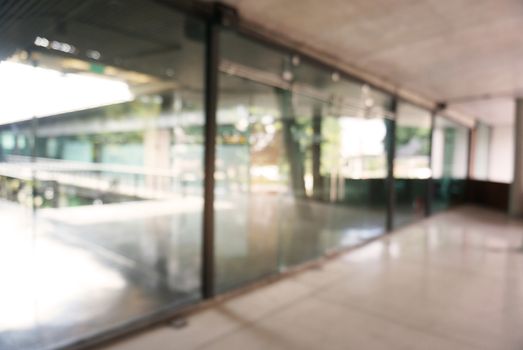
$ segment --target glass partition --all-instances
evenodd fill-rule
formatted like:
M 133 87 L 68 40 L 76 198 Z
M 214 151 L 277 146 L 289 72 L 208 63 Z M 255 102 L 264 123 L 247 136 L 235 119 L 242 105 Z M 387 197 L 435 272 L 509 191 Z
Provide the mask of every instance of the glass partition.
M 200 299 L 201 234 L 203 201 L 203 109 L 204 23 L 156 2 L 134 0 L 130 1 L 71 3 L 19 19 L 12 33 L 4 33 L 0 46 L 13 48 L 0 62 L 0 219 L 2 223 L 0 242 L 0 271 L 3 283 L 0 292 L 0 348 L 32 349 L 61 346 L 161 310 Z
M 230 289 L 297 264 L 317 258 L 327 252 L 360 242 L 383 233 L 385 229 L 387 156 L 386 147 L 389 127 L 385 118 L 389 116 L 390 97 L 361 84 L 344 79 L 338 73 L 326 70 L 303 61 L 300 57 L 270 48 L 228 31 L 222 31 L 221 36 L 221 52 L 216 167 L 215 229 L 217 289 L 221 291 Z
M 401 101 L 398 105 L 396 120 L 396 144 L 394 166 L 395 207 L 394 216 L 394 226 L 398 227 L 412 222 L 425 216 L 426 211 L 428 187 L 428 179 L 431 175 L 430 160 L 430 147 L 431 115 L 429 111 Z
M 204 87 L 205 22 L 174 10 L 166 2 L 110 1 L 61 2 L 60 6 L 35 8 L 30 17 L 19 17 L 0 38 L 0 223 L 0 274 L 4 283 L 0 293 L 0 348 L 32 349 L 60 347 L 201 299 L 201 287 L 205 116 Z M 385 233 L 389 197 L 387 176 L 390 146 L 396 141 L 395 176 L 396 200 L 395 223 L 400 226 L 424 215 L 426 203 L 426 179 L 432 175 L 429 162 L 430 114 L 405 102 L 399 104 L 394 134 L 391 96 L 286 51 L 277 50 L 227 30 L 220 31 L 220 49 L 215 171 L 214 229 L 216 292 L 227 291 Z M 438 117 L 433 137 L 434 205 L 439 210 L 460 200 L 466 175 L 467 129 Z
M 432 156 L 433 184 L 432 195 L 432 211 L 437 212 L 448 208 L 453 205 L 464 201 L 465 193 L 465 189 L 468 167 L 469 129 L 457 123 L 440 116 L 436 116 L 433 133 Z

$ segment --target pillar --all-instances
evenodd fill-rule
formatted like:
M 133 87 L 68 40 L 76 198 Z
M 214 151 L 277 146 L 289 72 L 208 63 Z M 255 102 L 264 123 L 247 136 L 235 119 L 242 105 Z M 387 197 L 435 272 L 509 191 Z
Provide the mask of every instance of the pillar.
M 514 135 L 514 172 L 513 181 L 510 188 L 509 209 L 510 214 L 514 216 L 523 216 L 523 185 L 522 181 L 523 171 L 523 164 L 522 160 L 523 152 L 523 98 L 517 98 L 515 105 Z

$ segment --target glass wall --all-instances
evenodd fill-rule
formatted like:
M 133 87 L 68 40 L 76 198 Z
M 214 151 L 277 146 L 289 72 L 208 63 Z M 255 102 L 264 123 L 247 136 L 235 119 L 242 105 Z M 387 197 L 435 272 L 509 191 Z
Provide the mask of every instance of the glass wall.
M 385 230 L 387 157 L 386 148 L 389 129 L 385 117 L 389 114 L 390 98 L 363 85 L 341 78 L 338 73 L 326 70 L 303 61 L 297 56 L 274 50 L 225 30 L 221 36 L 221 53 L 217 144 L 215 219 L 217 290 L 226 290 L 303 262 L 317 258 L 327 252 L 382 234 Z
M 397 107 L 395 138 L 396 143 L 394 165 L 394 179 L 395 199 L 394 226 L 398 227 L 407 224 L 424 217 L 426 212 L 428 185 L 428 179 L 431 175 L 430 158 L 431 115 L 429 111 L 401 101 Z
M 54 7 L 36 6 L 30 17 L 19 18 L 2 35 L 0 46 L 0 233 L 0 348 L 34 349 L 60 346 L 201 299 L 204 162 L 204 92 L 215 88 L 204 86 L 206 22 L 181 13 L 160 1 L 110 1 L 62 2 Z M 388 165 L 394 143 L 395 224 L 399 226 L 423 216 L 427 202 L 427 179 L 432 175 L 429 161 L 430 113 L 404 102 L 399 103 L 394 125 L 391 96 L 289 52 L 272 48 L 228 30 L 220 31 L 220 49 L 215 171 L 214 206 L 215 292 L 224 292 L 378 236 L 386 231 L 389 198 Z M 438 116 L 433 136 L 434 207 L 441 210 L 462 198 L 467 160 L 468 130 Z
M 432 156 L 433 186 L 432 193 L 433 195 L 431 208 L 433 212 L 437 212 L 464 201 L 465 193 L 465 188 L 468 170 L 469 129 L 461 125 L 447 119 L 441 116 L 436 116 L 433 133 Z
M 21 349 L 48 348 L 67 343 L 173 306 L 200 299 L 201 236 L 203 199 L 203 107 L 204 23 L 154 2 L 133 0 L 122 2 L 92 1 L 55 8 L 53 14 L 35 12 L 33 17 L 20 20 L 15 35 L 5 35 L 9 41 L 0 45 L 14 48 L 0 63 L 0 220 L 2 224 L 0 239 L 0 273 L 3 282 L 0 292 L 0 348 Z

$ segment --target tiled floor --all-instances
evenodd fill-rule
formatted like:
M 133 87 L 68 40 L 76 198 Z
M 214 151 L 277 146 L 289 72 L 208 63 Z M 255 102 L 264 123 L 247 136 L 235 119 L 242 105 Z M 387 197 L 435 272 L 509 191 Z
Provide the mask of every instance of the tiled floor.
M 189 317 L 187 326 L 180 328 L 163 326 L 107 346 L 105 350 L 206 349 L 417 349 L 451 350 L 456 349 L 523 349 L 523 223 L 510 221 L 502 214 L 476 208 L 463 208 L 435 216 L 418 224 L 409 226 L 394 234 L 323 264 L 321 269 L 309 270 L 224 302 Z

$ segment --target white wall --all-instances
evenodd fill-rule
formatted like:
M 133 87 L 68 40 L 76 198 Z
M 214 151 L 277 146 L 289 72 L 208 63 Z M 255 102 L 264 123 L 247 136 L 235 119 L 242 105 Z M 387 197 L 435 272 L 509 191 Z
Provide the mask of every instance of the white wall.
M 514 131 L 513 126 L 496 126 L 491 129 L 490 145 L 488 167 L 488 177 L 489 181 L 498 182 L 511 183 L 513 179 L 514 155 Z

